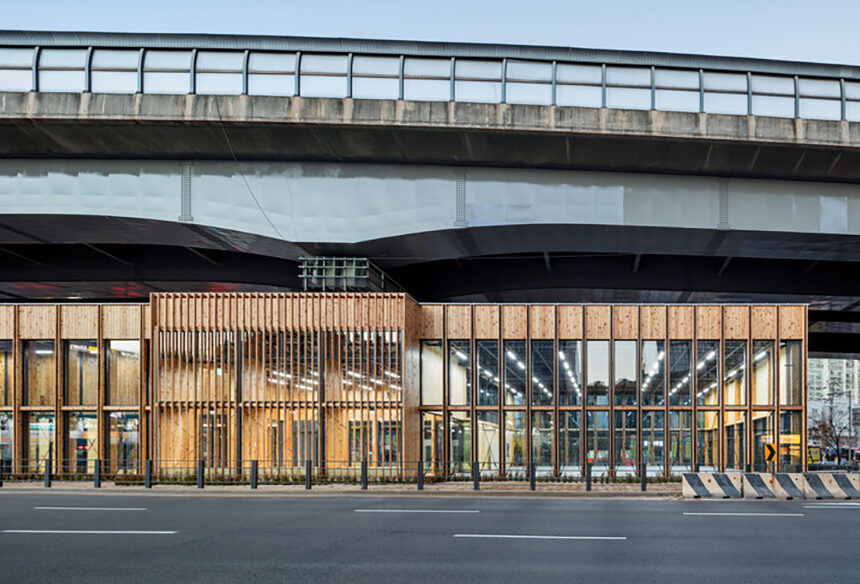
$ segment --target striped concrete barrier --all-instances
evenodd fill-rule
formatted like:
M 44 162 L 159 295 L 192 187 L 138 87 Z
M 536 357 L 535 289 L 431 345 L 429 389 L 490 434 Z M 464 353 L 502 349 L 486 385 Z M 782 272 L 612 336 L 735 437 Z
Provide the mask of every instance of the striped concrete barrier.
M 857 477 L 853 477 L 848 473 L 836 473 L 831 476 L 838 490 L 837 495 L 839 498 L 852 499 L 856 499 L 860 498 L 860 490 L 852 479 Z M 840 491 L 842 496 L 840 497 L 839 496 Z
M 743 478 L 743 498 L 748 499 L 776 499 L 777 495 L 773 489 L 773 482 L 772 475 L 763 473 L 744 473 Z
M 682 495 L 686 498 L 742 498 L 743 481 L 741 473 L 717 473 L 701 472 L 699 473 L 684 473 L 682 477 Z
M 804 473 L 805 486 L 803 491 L 807 499 L 849 499 L 860 498 L 860 489 L 858 489 L 856 484 L 847 473 Z
M 773 482 L 772 484 L 774 492 L 779 499 L 796 500 L 801 500 L 805 498 L 803 490 L 805 483 L 804 476 L 800 473 L 777 473 L 773 475 Z

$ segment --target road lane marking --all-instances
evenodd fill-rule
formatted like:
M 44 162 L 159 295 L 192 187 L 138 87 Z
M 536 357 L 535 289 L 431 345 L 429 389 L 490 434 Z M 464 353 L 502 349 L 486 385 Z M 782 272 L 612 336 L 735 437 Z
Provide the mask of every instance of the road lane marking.
M 523 535 L 501 534 L 454 534 L 453 537 L 458 538 L 480 538 L 503 539 L 532 539 L 565 540 L 626 540 L 627 536 L 569 536 L 547 535 Z
M 68 507 L 46 506 L 37 506 L 32 508 L 35 510 L 52 510 L 75 511 L 146 511 L 148 508 L 133 508 L 111 507 Z
M 814 503 L 816 504 L 804 505 L 804 508 L 821 509 L 837 509 L 852 508 L 856 508 L 860 509 L 860 503 Z
M 127 535 L 163 535 L 176 534 L 178 531 L 130 531 L 108 530 L 24 530 L 8 529 L 2 531 L 2 533 L 17 534 L 91 534 L 102 535 L 106 534 Z
M 362 513 L 465 513 L 470 514 L 481 512 L 478 510 L 437 510 L 429 509 L 425 510 L 421 509 L 355 509 L 355 512 Z
M 753 512 L 684 512 L 683 515 L 700 516 L 752 516 L 757 517 L 761 516 L 788 517 L 801 517 L 805 515 L 802 513 L 775 513 Z

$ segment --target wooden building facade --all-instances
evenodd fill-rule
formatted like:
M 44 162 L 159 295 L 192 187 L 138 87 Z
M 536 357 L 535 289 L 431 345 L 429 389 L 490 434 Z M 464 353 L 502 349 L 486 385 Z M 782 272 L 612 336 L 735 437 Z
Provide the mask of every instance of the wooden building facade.
M 39 472 L 49 455 L 57 472 L 88 473 L 97 459 L 111 472 L 139 472 L 141 461 L 151 459 L 161 472 L 181 471 L 201 460 L 216 472 L 243 474 L 253 459 L 264 474 L 311 465 L 335 476 L 367 463 L 378 476 L 412 475 L 420 459 L 429 475 L 465 475 L 476 461 L 485 475 L 523 476 L 531 463 L 546 476 L 580 476 L 589 461 L 597 474 L 636 474 L 643 463 L 649 474 L 660 475 L 691 469 L 770 469 L 764 446 L 769 443 L 779 452 L 775 468 L 791 470 L 805 467 L 807 307 L 800 305 L 563 305 L 419 304 L 405 294 L 176 294 L 153 294 L 148 304 L 0 305 L 0 450 L 3 472 Z

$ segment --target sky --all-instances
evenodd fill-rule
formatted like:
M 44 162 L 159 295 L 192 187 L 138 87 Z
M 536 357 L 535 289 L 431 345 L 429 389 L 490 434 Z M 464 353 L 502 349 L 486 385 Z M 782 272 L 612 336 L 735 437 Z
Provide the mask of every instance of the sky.
M 642 50 L 764 58 L 860 65 L 860 0 L 725 0 L 704 3 L 693 0 L 567 0 L 426 0 L 420 3 L 412 0 L 256 0 L 149 0 L 122 2 L 115 0 L 0 0 L 0 28 L 23 30 L 75 30 L 129 32 L 178 32 L 312 36 L 551 45 L 587 48 Z

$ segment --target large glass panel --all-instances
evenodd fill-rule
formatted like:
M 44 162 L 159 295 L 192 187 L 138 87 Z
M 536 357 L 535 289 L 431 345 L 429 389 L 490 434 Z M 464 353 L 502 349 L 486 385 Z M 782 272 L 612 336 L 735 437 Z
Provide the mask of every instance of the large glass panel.
M 752 412 L 753 441 L 752 458 L 753 472 L 765 472 L 771 469 L 771 464 L 767 462 L 766 457 L 765 445 L 769 444 L 776 448 L 773 429 L 773 412 Z
M 802 452 L 801 448 L 802 442 L 802 425 L 801 412 L 798 411 L 780 412 L 779 460 L 780 464 L 780 469 L 785 472 L 800 472 L 802 469 Z
M 137 405 L 139 401 L 140 375 L 140 341 L 134 340 L 113 340 L 106 343 L 107 391 L 107 403 L 111 405 Z
M 445 435 L 443 417 L 441 412 L 422 412 L 422 457 L 424 464 L 424 470 L 426 474 L 438 476 L 443 473 L 445 458 L 444 439 Z
M 669 456 L 670 472 L 675 473 L 690 471 L 692 463 L 692 412 L 686 411 L 671 411 L 669 414 L 669 435 L 670 439 L 669 450 Z
M 499 387 L 500 383 L 498 361 L 499 357 L 498 352 L 499 343 L 495 340 L 476 340 L 478 383 L 477 405 L 486 406 L 494 406 L 499 404 Z
M 14 424 L 12 412 L 5 412 L 0 412 L 0 473 L 8 474 L 12 472 L 12 463 L 14 452 Z
M 636 352 L 636 341 L 630 340 L 615 341 L 614 370 L 614 403 L 618 406 L 635 406 L 637 402 L 636 381 L 637 361 Z
M 604 473 L 608 471 L 609 467 L 610 444 L 609 427 L 609 411 L 590 411 L 586 413 L 587 423 L 587 433 L 586 442 L 587 462 L 593 463 L 592 472 L 600 471 Z
M 664 412 L 650 411 L 642 413 L 642 436 L 643 460 L 646 465 L 646 474 L 650 476 L 664 475 L 664 423 L 665 419 Z
M 110 412 L 107 416 L 108 425 L 107 440 L 107 466 L 110 472 L 125 471 L 134 472 L 136 468 L 136 462 L 139 450 L 139 417 L 138 413 L 122 412 Z
M 536 411 L 532 413 L 532 461 L 536 466 L 536 470 L 538 474 L 548 474 L 552 472 L 553 423 L 552 418 L 552 412 L 546 411 Z
M 468 474 L 470 471 L 472 459 L 471 442 L 472 437 L 471 426 L 471 421 L 469 412 L 450 412 L 450 450 L 451 454 L 450 458 L 451 464 L 450 472 L 455 475 Z
M 526 345 L 525 341 L 515 340 L 504 340 L 505 360 L 505 405 L 523 405 L 525 401 L 526 383 L 525 385 L 526 361 Z
M 560 459 L 559 463 L 562 476 L 570 476 L 577 477 L 581 475 L 581 459 L 580 455 L 581 435 L 581 426 L 580 422 L 581 412 L 577 411 L 562 411 L 559 413 L 560 419 L 560 432 L 559 439 L 560 443 L 559 452 Z
M 717 406 L 719 403 L 719 392 L 717 391 L 718 377 L 718 367 L 719 361 L 717 358 L 719 346 L 719 342 L 715 340 L 699 340 L 697 344 L 697 401 L 698 405 L 710 405 Z
M 421 340 L 421 405 L 443 405 L 443 353 L 441 340 Z
M 792 341 L 781 341 L 780 346 L 780 392 L 779 401 L 780 405 L 802 405 L 802 361 L 803 357 L 801 341 L 794 340 Z
M 753 368 L 751 376 L 751 385 L 752 401 L 753 405 L 773 405 L 774 371 L 774 345 L 773 341 L 753 341 Z
M 554 360 L 555 356 L 554 341 L 550 340 L 532 340 L 531 345 L 532 397 L 532 405 L 539 406 L 553 405 L 554 367 Z
M 719 458 L 720 442 L 719 415 L 719 411 L 699 411 L 697 414 L 697 463 L 700 471 L 716 471 L 720 469 Z
M 669 369 L 669 383 L 671 388 L 669 394 L 670 406 L 691 405 L 692 381 L 692 341 L 682 340 L 670 340 L 669 355 L 670 362 Z
M 665 400 L 664 347 L 664 340 L 647 340 L 642 342 L 642 350 L 641 363 L 642 371 L 641 376 L 643 380 L 641 388 L 642 404 L 646 406 L 663 405 Z
M 560 340 L 559 345 L 559 405 L 581 405 L 581 340 Z
M 70 340 L 64 342 L 64 369 L 65 375 L 64 380 L 66 405 L 98 405 L 98 346 L 96 340 Z
M 635 475 L 637 471 L 638 446 L 637 435 L 637 411 L 616 411 L 614 415 L 615 419 L 615 433 L 614 452 L 615 472 L 620 476 Z
M 588 340 L 587 345 L 587 366 L 586 370 L 587 390 L 587 405 L 609 405 L 609 381 L 610 377 L 609 364 L 609 342 L 600 340 Z
M 55 363 L 54 341 L 46 340 L 23 341 L 24 361 L 23 367 L 24 395 L 24 405 L 53 405 L 55 401 L 56 368 Z
M 471 405 L 471 374 L 470 351 L 470 340 L 449 340 L 449 405 L 456 406 Z
M 505 412 L 505 452 L 506 474 L 523 475 L 526 459 L 526 441 L 524 424 L 526 412 L 522 411 Z
M 64 458 L 65 462 L 63 466 L 67 472 L 81 474 L 93 472 L 94 462 L 98 457 L 98 444 L 97 417 L 95 412 L 72 412 L 66 414 L 65 434 L 66 434 Z
M 25 426 L 27 441 L 25 452 L 27 459 L 25 466 L 29 472 L 42 472 L 45 468 L 45 460 L 50 456 L 56 459 L 56 454 L 54 450 L 54 422 L 55 418 L 53 413 L 27 412 L 22 415 Z
M 746 356 L 746 341 L 742 340 L 726 340 L 725 344 L 724 405 L 746 405 L 746 386 L 745 382 Z
M 725 427 L 724 427 L 726 455 L 726 470 L 736 470 L 741 471 L 745 470 L 746 457 L 745 446 L 745 439 L 746 435 L 745 428 L 745 412 L 729 411 L 725 413 Z
M 397 463 L 400 440 L 400 425 L 398 421 L 392 420 L 381 420 L 377 421 L 376 434 L 376 463 L 381 466 L 386 465 L 393 465 Z
M 13 397 L 13 348 L 12 341 L 6 340 L 0 340 L 0 406 L 11 406 Z
M 500 445 L 499 422 L 499 416 L 498 412 L 485 411 L 480 411 L 476 413 L 477 418 L 478 444 L 477 461 L 479 462 L 482 473 L 498 472 L 499 466 L 499 451 Z

